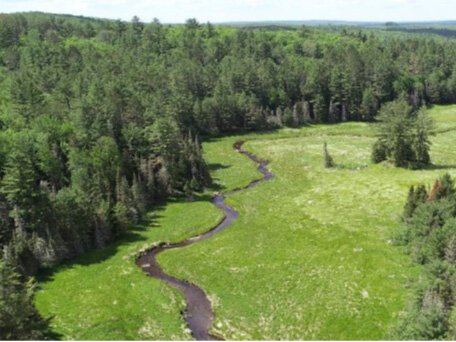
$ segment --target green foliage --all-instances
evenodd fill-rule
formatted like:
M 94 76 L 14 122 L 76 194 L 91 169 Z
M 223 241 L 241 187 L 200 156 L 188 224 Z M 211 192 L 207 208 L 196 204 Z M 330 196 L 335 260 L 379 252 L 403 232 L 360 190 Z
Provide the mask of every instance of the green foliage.
M 373 145 L 372 158 L 373 162 L 378 163 L 385 160 L 390 160 L 398 167 L 415 168 L 421 166 L 427 165 L 431 162 L 429 153 L 430 145 L 429 135 L 432 127 L 432 122 L 423 110 L 415 114 L 410 106 L 404 99 L 384 104 L 380 112 L 379 117 L 381 121 L 377 142 Z
M 405 219 L 410 219 L 413 215 L 417 207 L 421 204 L 425 203 L 428 199 L 428 195 L 426 189 L 424 185 L 421 185 L 417 187 L 412 186 L 410 187 L 408 195 L 406 204 L 404 208 L 404 212 L 403 214 Z
M 269 166 L 278 177 L 270 181 L 247 191 L 227 196 L 228 204 L 240 212 L 240 219 L 222 234 L 190 248 L 176 250 L 159 256 L 160 263 L 167 271 L 196 283 L 217 298 L 213 331 L 229 339 L 272 339 L 347 340 L 384 339 L 389 325 L 393 324 L 408 295 L 407 285 L 414 272 L 409 268 L 410 260 L 399 248 L 387 243 L 391 233 L 398 225 L 397 216 L 402 210 L 405 189 L 421 179 L 433 179 L 439 171 L 427 170 L 421 173 L 369 164 L 369 154 L 376 126 L 363 123 L 344 123 L 336 125 L 314 125 L 297 129 L 284 129 L 276 132 L 231 136 L 212 140 L 204 144 L 205 157 L 211 165 L 221 165 L 213 170 L 213 178 L 227 190 L 241 186 L 260 176 L 254 173 L 255 167 L 232 151 L 232 144 L 238 139 L 246 140 L 244 148 L 260 157 L 270 161 Z M 334 156 L 338 165 L 346 165 L 347 169 L 337 167 L 328 172 L 323 171 L 323 144 L 325 140 Z M 433 142 L 438 151 L 444 151 L 446 147 Z M 265 321 L 258 322 L 258 312 L 262 312 Z M 215 252 L 217 258 L 206 258 Z M 229 271 L 217 273 L 221 268 Z
M 450 175 L 446 174 L 436 181 L 428 194 L 423 186 L 419 186 L 416 190 L 412 187 L 409 192 L 407 203 L 405 207 L 404 215 L 407 219 L 405 238 L 401 241 L 417 263 L 424 265 L 423 272 L 419 282 L 414 286 L 415 298 L 409 305 L 391 332 L 393 338 L 420 340 L 427 340 L 450 339 L 454 337 L 454 319 L 451 313 L 454 305 L 454 299 L 453 294 L 456 289 L 455 249 L 456 245 L 456 199 L 454 195 L 454 182 Z
M 270 167 L 278 177 L 248 191 L 227 196 L 228 204 L 240 212 L 240 218 L 222 234 L 190 248 L 174 250 L 159 256 L 159 262 L 167 272 L 195 283 L 216 298 L 214 332 L 231 339 L 383 340 L 390 326 L 395 324 L 413 291 L 410 285 L 418 283 L 420 267 L 410 267 L 410 258 L 399 248 L 387 242 L 400 223 L 397 219 L 402 210 L 409 187 L 424 182 L 428 184 L 441 175 L 442 170 L 429 168 L 418 172 L 370 164 L 370 149 L 375 137 L 376 124 L 350 122 L 337 125 L 313 125 L 300 128 L 213 138 L 203 143 L 204 157 L 211 167 L 212 178 L 223 192 L 244 186 L 260 176 L 253 164 L 240 154 L 233 152 L 233 142 L 246 139 L 245 148 L 260 157 L 270 160 Z M 176 242 L 207 230 L 220 220 L 220 212 L 203 197 L 195 196 L 196 201 L 172 200 L 162 208 L 151 211 L 150 227 L 131 227 L 128 234 L 106 248 L 89 252 L 69 263 L 56 268 L 41 286 L 36 296 L 36 305 L 45 317 L 54 317 L 53 328 L 69 339 L 188 339 L 180 313 L 184 305 L 178 293 L 159 282 L 151 281 L 134 265 L 133 258 L 138 250 L 162 241 Z M 432 137 L 432 159 L 455 176 L 456 155 L 447 152 L 456 140 L 453 131 Z M 456 107 L 435 107 L 429 113 L 439 130 L 454 128 Z M 322 146 L 324 141 L 337 149 L 337 162 L 351 168 L 336 168 L 329 172 L 322 172 Z M 259 324 L 259 311 L 266 318 Z
M 455 43 L 426 37 L 396 36 L 374 31 L 368 37 L 364 32 L 305 28 L 298 30 L 234 28 L 199 24 L 196 20 L 189 20 L 186 25 L 162 25 L 157 20 L 147 25 L 136 17 L 129 22 L 29 13 L 28 14 L 0 14 L 0 247 L 24 275 L 35 273 L 39 267 L 54 265 L 96 247 L 102 247 L 123 234 L 128 234 L 128 223 L 137 223 L 149 208 L 170 196 L 202 191 L 212 182 L 201 148 L 200 138 L 205 135 L 250 130 L 263 130 L 284 126 L 296 127 L 304 123 L 337 122 L 355 120 L 372 120 L 381 105 L 400 97 L 406 101 L 385 106 L 383 111 L 391 124 L 383 133 L 373 160 L 390 159 L 399 166 L 419 166 L 430 163 L 429 122 L 423 113 L 414 114 L 422 104 L 456 102 Z M 406 105 L 412 103 L 413 114 Z
M 11 204 L 22 211 L 27 211 L 36 204 L 39 199 L 41 192 L 38 185 L 39 177 L 38 171 L 36 165 L 36 154 L 34 141 L 32 135 L 25 133 L 19 133 L 14 137 L 13 148 L 7 156 L 6 164 L 4 170 L 4 176 L 1 183 L 1 190 Z
M 431 143 L 429 139 L 429 135 L 433 127 L 433 122 L 422 109 L 416 114 L 415 123 L 415 132 L 413 144 L 416 156 L 416 163 L 423 165 L 427 165 L 431 163 L 430 154 L 429 155 L 430 147 Z
M 331 156 L 328 151 L 327 147 L 327 143 L 325 141 L 323 147 L 324 166 L 326 168 L 333 168 L 335 165 L 333 158 Z
M 48 329 L 48 322 L 42 318 L 33 305 L 33 297 L 34 285 L 31 280 L 25 283 L 22 282 L 19 275 L 12 266 L 0 259 L 0 338 L 3 340 L 39 340 L 50 339 L 51 335 Z
M 374 91 L 372 88 L 366 88 L 363 93 L 361 108 L 361 114 L 363 115 L 364 119 L 369 121 L 373 119 L 377 112 L 378 108 L 378 101 L 375 96 Z
M 387 160 L 387 148 L 386 143 L 379 139 L 380 140 L 377 140 L 373 146 L 372 151 L 371 158 L 372 162 L 376 163 L 380 163 L 386 160 Z

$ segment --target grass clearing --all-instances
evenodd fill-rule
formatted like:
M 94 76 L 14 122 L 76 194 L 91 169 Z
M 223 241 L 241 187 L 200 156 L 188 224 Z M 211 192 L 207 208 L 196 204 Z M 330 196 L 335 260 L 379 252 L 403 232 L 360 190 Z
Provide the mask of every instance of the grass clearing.
M 436 106 L 430 111 L 438 130 L 443 132 L 434 137 L 431 155 L 437 168 L 418 172 L 370 164 L 370 153 L 375 133 L 373 125 L 362 123 L 348 123 L 336 125 L 314 125 L 298 129 L 284 129 L 276 132 L 219 138 L 204 144 L 205 154 L 214 179 L 222 191 L 240 187 L 259 177 L 254 164 L 241 155 L 233 152 L 232 145 L 236 140 L 246 140 L 245 149 L 271 161 L 269 166 L 277 177 L 268 182 L 229 197 L 227 201 L 240 212 L 240 218 L 228 229 L 208 240 L 179 250 L 168 251 L 158 257 L 167 273 L 192 281 L 202 287 L 212 300 L 216 315 L 214 331 L 229 339 L 382 339 L 391 323 L 402 308 L 410 293 L 408 287 L 417 272 L 400 248 L 391 245 L 391 234 L 397 228 L 409 185 L 425 182 L 429 183 L 446 171 L 456 176 L 456 154 L 452 150 L 456 142 L 456 106 Z M 88 253 L 72 263 L 56 269 L 47 281 L 43 281 L 35 299 L 39 309 L 45 316 L 54 316 L 53 327 L 67 339 L 186 339 L 190 338 L 179 312 L 184 305 L 179 294 L 157 280 L 146 277 L 134 264 L 134 255 L 141 249 L 163 240 L 174 242 L 206 230 L 218 222 L 221 214 L 208 201 L 191 202 L 172 202 L 157 212 L 152 225 L 136 228 L 122 241 L 105 249 Z M 324 140 L 339 167 L 332 169 L 323 169 L 322 152 Z
M 373 125 L 357 123 L 313 127 L 296 130 L 285 130 L 269 135 L 248 135 L 245 148 L 271 161 L 270 167 L 277 177 L 269 182 L 230 197 L 228 201 L 240 211 L 240 219 L 228 230 L 210 240 L 179 250 L 172 251 L 159 257 L 163 266 L 170 273 L 197 283 L 213 298 L 217 319 L 214 330 L 229 339 L 382 339 L 396 316 L 403 307 L 409 294 L 408 286 L 417 272 L 400 248 L 391 245 L 391 237 L 398 224 L 409 186 L 424 182 L 429 183 L 444 172 L 456 173 L 456 153 L 449 153 L 456 140 L 451 132 L 440 134 L 433 138 L 432 158 L 439 168 L 421 171 L 404 170 L 370 163 L 370 155 L 375 133 Z M 431 113 L 438 127 L 447 126 L 446 121 L 455 121 L 450 108 L 435 107 Z M 324 140 L 328 142 L 329 151 L 340 167 L 328 170 L 323 168 L 322 149 Z M 218 162 L 218 155 L 207 155 L 212 164 Z M 209 149 L 224 149 L 223 144 L 216 148 L 210 143 Z
M 36 296 L 36 304 L 41 313 L 47 317 L 53 317 L 52 327 L 66 339 L 81 340 L 184 339 L 191 339 L 179 312 L 186 306 L 180 294 L 157 280 L 147 277 L 134 263 L 134 257 L 140 250 L 162 241 L 176 242 L 205 231 L 221 218 L 222 214 L 207 201 L 187 202 L 174 201 L 161 210 L 154 211 L 155 216 L 150 218 L 151 224 L 136 227 L 122 240 L 105 248 L 87 253 L 72 262 L 55 269 L 48 275 L 48 279 L 40 283 L 40 288 Z

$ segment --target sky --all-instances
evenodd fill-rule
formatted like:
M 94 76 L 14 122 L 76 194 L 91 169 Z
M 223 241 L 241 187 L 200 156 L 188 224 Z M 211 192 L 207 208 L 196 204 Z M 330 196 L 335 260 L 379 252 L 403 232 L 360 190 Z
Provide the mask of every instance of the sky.
M 0 12 L 6 13 L 28 11 L 36 11 L 71 14 L 105 18 L 129 20 L 136 14 L 143 22 L 148 22 L 157 17 L 162 23 L 180 23 L 189 18 L 195 18 L 202 22 L 254 21 L 271 20 L 335 20 L 358 21 L 425 21 L 448 20 L 456 19 L 456 0 L 0 0 Z

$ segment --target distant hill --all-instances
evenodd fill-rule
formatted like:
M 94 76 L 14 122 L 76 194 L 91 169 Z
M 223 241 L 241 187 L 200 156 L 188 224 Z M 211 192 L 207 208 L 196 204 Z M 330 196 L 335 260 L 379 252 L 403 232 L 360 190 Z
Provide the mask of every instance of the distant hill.
M 322 27 L 323 26 L 349 26 L 353 27 L 380 28 L 387 28 L 395 30 L 391 28 L 412 29 L 421 29 L 425 28 L 444 29 L 456 29 L 456 20 L 432 21 L 395 22 L 389 21 L 384 22 L 378 21 L 355 21 L 333 20 L 264 20 L 262 21 L 238 21 L 216 22 L 212 22 L 213 25 L 222 26 L 245 27 L 269 27 L 274 26 L 278 27 L 303 26 L 301 25 Z M 28 12 L 16 12 L 27 17 L 31 16 L 36 17 L 51 17 L 60 18 L 68 20 L 89 21 L 96 22 L 113 21 L 116 19 L 98 18 L 78 15 L 49 13 L 36 11 L 32 11 Z M 184 23 L 166 23 L 164 24 L 176 25 L 180 25 Z
M 382 26 L 386 24 L 382 22 L 357 22 L 353 21 L 331 20 L 279 20 L 277 21 L 239 21 L 227 22 L 215 23 L 216 25 L 239 26 L 300 26 L 304 25 L 309 26 L 370 26 Z
M 281 20 L 275 21 L 239 21 L 215 23 L 216 25 L 239 26 L 300 26 L 304 25 L 309 26 L 346 26 L 369 27 L 392 27 L 396 26 L 407 27 L 437 27 L 456 26 L 456 20 L 420 22 L 419 21 L 413 22 L 384 22 L 354 21 L 332 20 Z

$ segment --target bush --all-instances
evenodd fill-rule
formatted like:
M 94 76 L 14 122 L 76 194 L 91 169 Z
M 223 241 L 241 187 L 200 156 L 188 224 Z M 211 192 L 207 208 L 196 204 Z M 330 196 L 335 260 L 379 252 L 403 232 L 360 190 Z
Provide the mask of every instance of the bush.
M 371 157 L 373 163 L 380 163 L 386 160 L 387 160 L 387 148 L 385 144 L 380 140 L 379 140 L 374 144 Z

